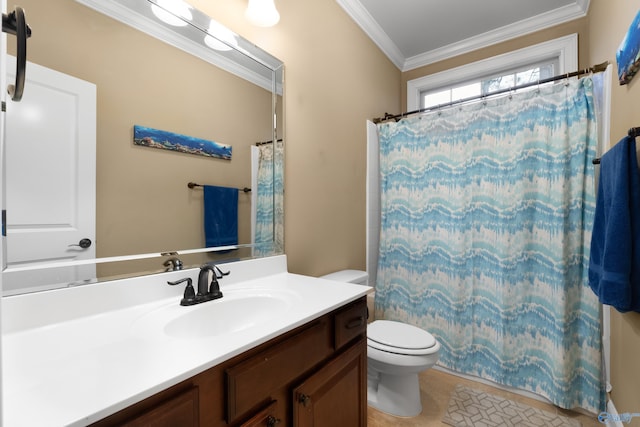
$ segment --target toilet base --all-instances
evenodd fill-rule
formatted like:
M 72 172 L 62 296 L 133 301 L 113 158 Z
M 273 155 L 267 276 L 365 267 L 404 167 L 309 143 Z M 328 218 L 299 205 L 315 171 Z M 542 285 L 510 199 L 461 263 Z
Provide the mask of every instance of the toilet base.
M 414 417 L 419 415 L 422 411 L 421 399 L 418 374 L 396 375 L 390 375 L 382 373 L 378 373 L 377 377 L 368 376 L 368 405 L 383 412 L 400 417 Z

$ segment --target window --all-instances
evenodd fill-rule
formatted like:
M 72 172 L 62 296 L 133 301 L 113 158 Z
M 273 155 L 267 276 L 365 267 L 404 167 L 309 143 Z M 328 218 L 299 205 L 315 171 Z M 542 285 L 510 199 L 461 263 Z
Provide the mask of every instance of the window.
M 480 79 L 470 83 L 469 82 L 444 89 L 440 88 L 433 90 L 425 90 L 420 93 L 421 100 L 419 108 L 426 108 L 464 99 L 474 97 L 489 95 L 494 92 L 501 90 L 528 83 L 533 83 L 554 76 L 558 67 L 558 62 L 557 58 L 552 58 L 541 63 L 528 65 L 512 71 L 504 71 L 491 77 Z
M 499 90 L 530 82 L 534 82 L 556 75 L 577 70 L 577 34 L 564 37 L 505 54 L 413 80 L 407 82 L 407 111 L 412 111 L 467 98 L 490 94 Z

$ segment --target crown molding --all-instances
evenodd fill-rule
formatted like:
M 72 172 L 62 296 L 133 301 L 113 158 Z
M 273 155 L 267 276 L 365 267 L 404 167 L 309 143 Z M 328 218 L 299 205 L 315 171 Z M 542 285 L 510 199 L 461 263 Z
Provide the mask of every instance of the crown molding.
M 589 0 L 579 0 L 574 4 L 564 6 L 557 9 L 534 16 L 485 33 L 413 57 L 407 58 L 401 70 L 407 71 L 467 53 L 512 39 L 539 31 L 586 16 L 589 5 Z
M 575 3 L 561 7 L 473 37 L 411 57 L 405 58 L 396 44 L 392 41 L 358 0 L 335 0 L 345 11 L 361 28 L 399 69 L 404 72 L 467 53 L 512 39 L 539 31 L 586 16 L 590 5 L 590 0 L 575 0 Z
M 406 59 L 398 47 L 388 36 L 358 0 L 336 0 L 337 2 L 353 20 L 382 51 L 391 61 L 397 68 L 402 69 Z

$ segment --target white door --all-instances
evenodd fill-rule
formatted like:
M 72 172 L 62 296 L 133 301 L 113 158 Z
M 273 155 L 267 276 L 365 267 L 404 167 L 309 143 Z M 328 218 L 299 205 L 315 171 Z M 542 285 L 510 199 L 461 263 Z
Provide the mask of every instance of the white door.
M 95 186 L 96 124 L 96 86 L 83 80 L 28 62 L 24 95 L 20 102 L 7 101 L 5 129 L 6 211 L 6 261 L 9 268 L 35 266 L 44 263 L 95 259 Z M 76 268 L 71 268 L 55 280 L 72 282 L 87 279 L 86 275 L 91 273 L 92 265 L 89 272 Z M 11 81 L 15 72 L 15 57 L 8 56 L 7 79 Z M 36 285 L 38 273 L 29 275 L 30 286 Z M 78 245 L 84 238 L 83 247 Z M 5 279 L 4 290 L 8 291 Z M 45 276 L 42 283 L 48 283 Z

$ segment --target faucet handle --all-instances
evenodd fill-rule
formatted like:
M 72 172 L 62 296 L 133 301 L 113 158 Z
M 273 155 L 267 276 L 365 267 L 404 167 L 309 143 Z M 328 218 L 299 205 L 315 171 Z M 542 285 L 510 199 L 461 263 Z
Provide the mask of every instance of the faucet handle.
M 215 299 L 222 298 L 223 295 L 219 287 L 219 283 L 217 279 L 217 275 L 214 273 L 212 276 L 212 278 L 209 289 L 209 294 L 211 299 Z
M 197 301 L 194 288 L 193 287 L 191 278 L 187 277 L 174 282 L 168 281 L 167 283 L 172 286 L 180 284 L 186 281 L 187 283 L 182 300 L 181 299 L 180 305 L 184 306 L 193 305 L 197 303 Z
M 216 265 L 213 265 L 214 273 L 214 275 L 216 279 L 220 279 L 230 274 L 230 271 L 224 272 Z

